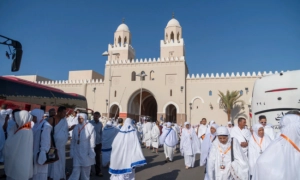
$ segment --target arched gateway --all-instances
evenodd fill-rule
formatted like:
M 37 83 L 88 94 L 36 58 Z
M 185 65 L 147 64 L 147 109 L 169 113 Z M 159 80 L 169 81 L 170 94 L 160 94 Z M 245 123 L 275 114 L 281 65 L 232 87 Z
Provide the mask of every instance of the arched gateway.
M 142 96 L 140 96 L 141 92 L 140 90 L 135 91 L 131 96 L 128 101 L 127 110 L 127 116 L 138 121 L 139 119 L 139 115 L 140 109 L 141 107 L 141 115 L 144 116 L 151 116 L 154 121 L 157 120 L 157 104 L 156 100 L 154 96 L 149 90 L 143 89 L 142 92 Z M 139 105 L 142 104 L 142 106 Z M 141 104 L 140 102 L 141 100 Z

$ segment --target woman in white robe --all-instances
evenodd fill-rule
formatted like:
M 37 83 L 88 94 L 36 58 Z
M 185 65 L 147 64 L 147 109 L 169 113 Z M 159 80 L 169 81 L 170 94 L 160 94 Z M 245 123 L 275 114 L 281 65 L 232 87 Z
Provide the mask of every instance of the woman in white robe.
M 249 147 L 248 151 L 250 170 L 250 176 L 254 176 L 254 167 L 258 158 L 262 154 L 272 141 L 268 135 L 264 134 L 264 129 L 263 125 L 259 124 L 255 124 L 253 127 L 253 132 L 252 136 L 249 141 Z
M 174 148 L 178 142 L 178 140 L 176 132 L 172 129 L 171 124 L 172 123 L 168 122 L 165 129 L 160 137 L 160 144 L 163 144 L 164 146 L 164 151 L 166 158 L 165 162 L 172 162 L 174 154 Z
M 202 143 L 201 147 L 200 162 L 200 166 L 202 166 L 206 165 L 207 159 L 209 155 L 211 146 L 213 142 L 214 142 L 217 137 L 216 136 L 216 131 L 219 126 L 218 125 L 213 123 L 208 127 L 210 127 L 210 131 L 206 133 L 205 137 Z M 209 179 L 208 178 L 207 171 L 205 174 L 205 180 Z
M 71 144 L 70 156 L 73 158 L 73 168 L 72 173 L 69 179 L 70 180 L 78 180 L 79 178 L 82 180 L 89 180 L 90 178 L 91 165 L 95 165 L 95 158 L 96 154 L 94 150 L 96 134 L 95 133 L 94 126 L 87 121 L 87 115 L 81 112 L 78 116 L 78 123 L 73 130 Z
M 159 127 L 159 123 L 160 122 L 156 121 L 156 125 L 154 125 L 151 131 L 151 142 L 153 149 L 152 153 L 153 152 L 155 152 L 154 149 L 156 149 L 156 153 L 158 153 L 159 141 L 160 132 Z
M 188 169 L 194 167 L 195 161 L 195 156 L 196 154 L 200 154 L 200 147 L 198 138 L 193 128 L 190 127 L 190 123 L 189 122 L 185 122 L 185 127 L 182 132 L 182 135 L 180 143 L 180 151 L 182 155 L 184 158 L 186 169 Z
M 231 139 L 227 127 L 221 126 L 223 127 L 218 127 L 216 134 L 217 138 L 213 143 L 210 151 L 207 163 L 207 169 L 206 169 L 208 176 L 208 180 L 232 180 L 236 179 L 243 180 L 248 180 L 249 178 L 248 172 L 249 166 L 246 158 L 238 142 L 235 138 Z M 233 152 L 234 157 L 230 156 Z
M 18 129 L 14 135 L 7 139 L 4 149 L 4 157 L 5 165 L 4 167 L 6 175 L 6 180 L 27 180 L 32 178 L 33 172 L 33 155 L 32 151 L 33 145 L 33 134 L 31 128 L 31 121 L 32 117 L 27 111 L 23 110 L 15 113 L 15 119 Z
M 127 118 L 124 123 L 124 124 L 115 138 L 112 145 L 111 161 L 110 163 L 109 172 L 111 175 L 110 180 L 135 180 L 135 168 L 146 164 L 145 156 L 144 158 L 141 147 L 137 136 L 136 131 L 132 124 L 132 120 L 129 118 Z
M 143 133 L 145 138 L 144 139 L 146 148 L 150 149 L 151 143 L 151 132 L 153 124 L 151 122 L 147 121 L 145 121 L 146 123 L 144 125 L 143 129 Z
M 52 129 L 52 127 L 48 122 L 43 119 L 44 111 L 39 109 L 35 109 L 31 111 L 31 116 L 32 114 L 35 123 L 32 129 L 34 137 L 33 154 L 34 163 L 33 176 L 33 180 L 47 180 L 48 172 L 48 164 L 43 165 L 47 159 L 45 154 L 49 151 L 51 143 L 51 138 L 50 134 Z M 39 157 L 38 155 L 39 152 Z
M 280 137 L 279 137 L 272 142 L 259 158 L 256 163 L 255 168 L 255 173 L 252 179 L 255 180 L 300 180 L 300 173 L 299 169 L 300 165 L 300 116 L 298 115 L 289 114 L 282 117 L 280 121 L 281 133 Z
M 53 117 L 49 119 L 49 124 L 51 125 L 54 130 L 54 139 L 57 151 L 58 151 L 59 160 L 53 163 L 48 165 L 48 176 L 54 180 L 66 179 L 65 170 L 66 156 L 65 158 L 66 153 L 65 149 L 67 141 L 68 141 L 68 130 L 69 132 L 68 126 L 66 118 L 65 120 L 66 109 L 62 108 L 62 110 L 59 108 L 57 112 L 57 115 Z M 53 128 L 53 124 L 52 123 L 54 119 L 57 123 Z M 51 123 L 50 120 L 50 119 L 51 119 Z
M 101 151 L 102 157 L 102 166 L 105 167 L 109 165 L 110 161 L 111 154 L 112 148 L 112 144 L 114 140 L 114 139 L 118 133 L 120 129 L 119 129 L 113 126 L 111 121 L 108 121 L 105 126 L 102 133 L 102 147 Z

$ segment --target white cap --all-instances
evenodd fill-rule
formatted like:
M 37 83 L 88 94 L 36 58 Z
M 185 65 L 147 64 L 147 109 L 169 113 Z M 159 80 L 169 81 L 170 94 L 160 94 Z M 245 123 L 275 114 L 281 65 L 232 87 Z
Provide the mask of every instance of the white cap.
M 232 124 L 229 120 L 228 124 Z
M 227 128 L 223 126 L 219 127 L 218 127 L 216 132 L 217 136 L 222 135 L 229 135 L 229 133 L 228 128 Z

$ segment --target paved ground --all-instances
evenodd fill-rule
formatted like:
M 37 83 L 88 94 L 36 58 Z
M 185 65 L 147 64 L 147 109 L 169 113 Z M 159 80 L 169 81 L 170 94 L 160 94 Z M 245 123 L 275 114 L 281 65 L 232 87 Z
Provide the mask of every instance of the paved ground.
M 195 166 L 194 168 L 187 170 L 185 169 L 184 160 L 180 153 L 176 153 L 175 158 L 174 156 L 173 162 L 166 163 L 164 162 L 165 158 L 163 151 L 163 148 L 160 148 L 158 154 L 154 153 L 147 149 L 143 148 L 144 155 L 147 161 L 147 165 L 140 167 L 136 169 L 136 180 L 173 180 L 177 179 L 184 180 L 199 180 L 204 179 L 204 168 L 199 166 L 199 155 L 197 156 Z M 94 173 L 91 177 L 91 180 L 98 180 L 100 179 L 105 180 L 109 180 L 110 175 L 108 173 L 108 169 L 103 169 L 104 178 L 95 177 Z M 71 170 L 72 168 L 72 159 L 67 157 L 67 168 Z M 3 173 L 3 166 L 0 166 L 0 175 L 4 174 Z M 67 154 L 68 156 L 68 151 Z

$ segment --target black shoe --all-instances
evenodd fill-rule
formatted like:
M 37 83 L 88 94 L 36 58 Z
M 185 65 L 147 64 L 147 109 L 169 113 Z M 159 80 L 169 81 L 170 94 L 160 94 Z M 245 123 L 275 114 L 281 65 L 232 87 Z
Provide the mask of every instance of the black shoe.
M 165 163 L 169 162 L 170 161 L 168 157 L 165 161 Z

